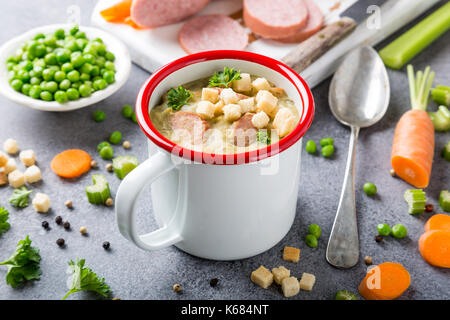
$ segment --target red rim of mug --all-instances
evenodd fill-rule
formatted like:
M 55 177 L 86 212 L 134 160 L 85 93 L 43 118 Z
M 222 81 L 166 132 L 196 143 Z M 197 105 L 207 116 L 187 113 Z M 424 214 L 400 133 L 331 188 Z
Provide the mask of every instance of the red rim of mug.
M 173 155 L 197 162 L 208 164 L 225 165 L 230 165 L 248 163 L 262 160 L 282 152 L 290 147 L 294 144 L 303 136 L 310 126 L 312 122 L 314 114 L 314 102 L 311 91 L 304 80 L 293 70 L 281 62 L 272 58 L 262 55 L 246 51 L 226 50 L 214 50 L 191 54 L 173 61 L 162 67 L 152 74 L 140 89 L 136 102 L 136 114 L 139 125 L 148 138 L 155 144 Z M 167 76 L 176 71 L 190 65 L 207 61 L 222 59 L 231 59 L 248 61 L 262 65 L 277 72 L 290 81 L 298 92 L 302 103 L 302 112 L 300 116 L 300 121 L 292 132 L 275 143 L 266 147 L 242 153 L 232 154 L 212 154 L 204 152 L 196 151 L 182 147 L 169 140 L 156 130 L 150 119 L 149 112 L 149 103 L 151 95 L 155 89 Z M 306 93 L 305 97 L 295 81 L 300 81 Z M 305 99 L 308 103 L 305 106 Z

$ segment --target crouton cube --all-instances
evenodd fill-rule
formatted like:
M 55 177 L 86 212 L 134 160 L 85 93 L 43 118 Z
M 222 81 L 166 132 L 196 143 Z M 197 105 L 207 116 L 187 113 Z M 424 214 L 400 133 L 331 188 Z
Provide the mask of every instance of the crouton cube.
M 4 150 L 9 154 L 16 154 L 18 151 L 18 145 L 16 140 L 12 139 L 8 139 L 4 142 L 3 146 Z
M 26 169 L 24 173 L 25 179 L 27 183 L 33 183 L 38 181 L 41 180 L 41 171 L 36 165 L 32 165 Z
M 17 170 L 15 170 L 10 173 L 9 172 L 8 178 L 9 184 L 14 188 L 18 188 L 24 185 L 25 183 L 25 179 L 24 175 L 21 171 Z
M 237 94 L 230 88 L 225 88 L 227 89 L 223 89 L 220 94 L 220 98 L 223 100 L 225 105 L 230 104 L 236 104 L 239 100 L 239 98 Z
M 203 88 L 202 90 L 202 94 L 201 99 L 205 101 L 208 101 L 212 103 L 217 103 L 219 99 L 219 90 L 218 90 L 214 88 Z
M 252 82 L 252 86 L 256 91 L 265 90 L 269 90 L 271 86 L 267 80 L 268 79 L 262 78 L 257 78 Z
M 0 168 L 0 186 L 1 186 L 5 185 L 8 181 L 7 175 L 2 168 L 1 170 Z
M 223 107 L 224 118 L 228 121 L 234 121 L 240 118 L 241 116 L 241 109 L 239 105 L 235 104 L 228 104 Z
M 280 284 L 283 279 L 289 277 L 290 275 L 290 270 L 286 269 L 284 266 L 280 266 L 280 267 L 272 269 L 272 273 L 274 278 L 275 283 Z
M 8 174 L 15 170 L 16 170 L 17 167 L 15 159 L 11 158 L 9 158 L 6 164 L 3 169 L 4 169 L 5 174 Z
M 269 116 L 263 111 L 261 111 L 257 113 L 252 117 L 252 123 L 256 128 L 261 129 L 267 127 L 268 124 L 270 120 Z
M 243 99 L 238 101 L 238 105 L 239 104 L 241 108 L 241 112 L 245 114 L 245 113 L 250 112 L 255 112 L 256 109 L 255 104 L 255 100 L 252 96 L 251 98 Z
M 8 156 L 4 153 L 0 151 L 0 167 L 4 167 L 6 164 L 8 160 Z
M 251 273 L 251 281 L 265 289 L 267 289 L 273 282 L 273 275 L 268 269 L 263 266 L 260 266 L 260 267 Z
M 284 246 L 283 256 L 283 260 L 293 262 L 298 262 L 300 257 L 300 249 L 293 247 L 286 246 L 285 248 Z
M 50 207 L 50 199 L 48 195 L 43 193 L 37 193 L 33 199 L 32 202 L 33 207 L 34 207 L 37 212 L 44 213 L 48 212 L 48 211 Z
M 273 122 L 273 126 L 276 130 L 280 138 L 285 136 L 291 132 L 295 127 L 297 121 L 295 117 L 291 111 L 287 108 L 281 108 L 276 114 L 275 118 Z
M 285 297 L 290 297 L 294 296 L 298 294 L 300 290 L 299 282 L 298 282 L 297 278 L 293 277 L 286 277 L 288 278 L 284 278 L 281 283 L 282 287 L 282 290 Z
M 33 150 L 29 149 L 30 150 L 25 150 L 20 152 L 19 157 L 23 164 L 28 167 L 35 164 L 35 155 Z
M 260 90 L 262 91 L 259 91 L 256 97 L 257 105 L 257 111 L 263 111 L 268 115 L 272 117 L 277 113 L 278 107 L 277 105 L 278 99 L 274 96 L 268 91 L 264 90 Z
M 196 111 L 199 116 L 200 114 L 200 117 L 206 120 L 208 120 L 214 117 L 215 109 L 215 107 L 213 103 L 209 101 L 200 101 L 197 105 Z
M 315 283 L 315 276 L 312 274 L 307 273 L 303 273 L 299 284 L 301 289 L 307 291 L 311 291 Z
M 224 103 L 222 100 L 220 100 L 214 105 L 215 109 L 215 113 L 214 111 L 215 116 L 219 116 L 219 115 L 223 114 L 223 108 L 225 104 Z
M 246 73 L 240 73 L 241 79 L 233 81 L 232 83 L 232 87 L 235 91 L 240 92 L 247 92 L 251 91 L 252 87 L 252 84 L 250 74 Z

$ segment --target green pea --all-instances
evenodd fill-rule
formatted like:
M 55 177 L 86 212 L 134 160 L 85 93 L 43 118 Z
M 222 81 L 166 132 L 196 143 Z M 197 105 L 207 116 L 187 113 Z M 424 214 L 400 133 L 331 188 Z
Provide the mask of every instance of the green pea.
M 32 62 L 27 60 L 28 61 L 24 61 L 19 64 L 19 66 L 23 69 L 27 71 L 29 71 L 33 69 L 33 64 Z
M 366 194 L 366 195 L 371 196 L 375 195 L 377 192 L 377 188 L 373 183 L 367 182 L 363 185 L 363 189 Z
M 107 70 L 114 71 L 115 71 L 115 67 L 114 63 L 110 61 L 106 61 L 105 64 L 105 66 L 104 66 Z
M 70 35 L 74 36 L 79 31 L 79 27 L 76 23 L 69 31 Z
M 95 58 L 97 59 L 96 60 L 95 62 L 98 67 L 99 65 L 99 69 L 100 68 L 104 67 L 106 60 L 104 57 L 100 56 L 99 56 Z
M 109 142 L 113 144 L 119 144 L 122 138 L 122 135 L 120 131 L 115 131 L 113 132 L 112 132 L 109 138 Z
M 74 71 L 70 71 L 67 75 L 67 79 L 71 81 L 73 83 L 79 81 L 80 75 L 80 73 L 76 70 L 72 70 Z
M 44 60 L 46 64 L 51 65 L 56 65 L 58 63 L 56 55 L 53 53 L 49 53 L 45 55 Z
M 87 85 L 83 84 L 78 88 L 78 89 L 81 96 L 83 97 L 87 97 L 91 95 L 91 87 Z
M 62 29 L 57 29 L 54 34 L 57 39 L 64 39 L 65 37 L 65 31 Z
M 86 38 L 86 36 L 85 32 L 79 31 L 75 34 L 75 36 L 76 38 L 81 39 Z
M 40 94 L 40 98 L 45 101 L 52 101 L 53 99 L 53 94 L 48 91 L 42 91 Z
M 80 76 L 80 80 L 82 81 L 86 81 L 85 82 L 90 80 L 90 74 L 86 73 L 82 73 Z
M 33 39 L 36 40 L 43 38 L 45 38 L 45 35 L 42 33 L 38 33 L 38 35 L 37 33 Z
M 98 55 L 103 56 L 106 54 L 106 48 L 105 44 L 98 42 L 92 42 L 92 43 L 95 47 L 96 51 Z
M 81 67 L 85 62 L 83 57 L 80 52 L 75 52 L 71 54 L 71 61 L 72 65 L 76 68 Z
M 42 90 L 46 90 L 47 81 L 42 81 L 39 85 L 41 89 Z
M 358 300 L 358 299 L 357 295 L 347 290 L 340 290 L 336 293 L 335 298 L 335 300 Z
M 57 65 L 51 65 L 53 66 L 49 66 L 48 68 L 56 72 L 56 71 L 60 71 L 60 67 Z
M 318 243 L 317 239 L 314 235 L 310 234 L 308 234 L 305 238 L 306 245 L 312 248 L 313 248 L 317 247 Z
M 83 73 L 90 74 L 92 70 L 92 65 L 89 63 L 85 62 L 80 69 L 80 72 Z
M 55 46 L 56 48 L 56 38 L 53 36 L 50 35 L 45 37 L 44 42 L 45 46 L 54 48 Z
M 131 118 L 133 114 L 133 110 L 131 106 L 129 105 L 124 105 L 122 109 L 122 115 L 126 118 L 130 119 Z
M 47 82 L 45 87 L 47 91 L 52 92 L 50 93 L 54 93 L 56 92 L 58 88 L 58 84 L 54 81 L 50 81 L 48 82 Z
M 42 81 L 37 77 L 32 77 L 30 80 L 30 84 L 33 85 L 37 85 Z
M 88 42 L 85 38 L 77 38 L 75 41 L 79 49 L 82 50 L 84 49 Z
M 34 85 L 30 88 L 29 93 L 29 95 L 31 98 L 38 99 L 40 98 L 40 95 L 42 91 L 40 87 L 38 85 Z
M 40 58 L 44 57 L 47 53 L 47 50 L 45 46 L 41 44 L 37 44 L 35 48 L 33 54 L 36 57 Z
M 392 226 L 392 234 L 394 237 L 399 239 L 404 238 L 407 236 L 407 231 L 406 227 L 400 224 L 399 224 Z
M 133 114 L 131 118 L 131 119 L 134 123 L 138 123 L 136 114 L 134 111 Z
M 106 81 L 102 79 L 98 79 L 93 82 L 93 88 L 96 90 L 102 90 L 107 87 L 107 85 Z
M 66 92 L 62 91 L 56 91 L 54 95 L 55 100 L 59 103 L 63 103 L 67 102 L 68 98 Z
M 97 151 L 99 151 L 103 148 L 111 145 L 107 142 L 105 141 L 103 141 L 97 145 Z
M 306 151 L 310 154 L 312 154 L 316 153 L 317 149 L 316 143 L 312 140 L 308 140 L 306 144 L 306 148 L 305 146 Z
M 112 159 L 114 155 L 114 151 L 112 147 L 110 146 L 106 146 L 102 148 L 99 153 L 101 157 L 102 158 L 106 160 Z
M 325 145 L 321 150 L 322 155 L 325 157 L 331 157 L 334 153 L 334 146 L 332 145 Z
M 95 56 L 97 55 L 97 51 L 95 46 L 94 46 L 92 42 L 89 42 L 85 47 L 83 50 L 83 53 L 87 54 L 91 54 Z
M 46 65 L 44 59 L 42 58 L 40 59 L 38 59 L 33 62 L 34 67 L 39 67 L 43 68 L 40 70 L 43 70 Z
M 75 40 L 70 40 L 66 42 L 64 46 L 67 49 L 73 52 L 79 51 L 80 49 L 77 44 Z
M 115 74 L 111 71 L 106 71 L 103 75 L 103 79 L 109 84 L 114 83 L 115 81 Z
M 79 89 L 79 87 L 83 84 L 79 81 L 75 82 L 73 82 L 71 86 L 72 88 Z
M 20 92 L 22 87 L 23 83 L 20 79 L 15 79 L 11 81 L 11 85 L 13 89 Z
M 54 75 L 56 70 L 47 68 L 42 71 L 42 76 L 45 81 L 48 81 L 53 80 Z
M 94 77 L 99 76 L 100 72 L 100 68 L 98 66 L 94 65 L 91 70 L 90 75 Z
M 113 53 L 109 51 L 108 50 L 105 54 L 105 58 L 110 61 L 113 62 L 115 59 L 115 57 Z
M 15 65 L 15 63 L 11 62 L 7 62 L 7 70 L 9 71 L 13 70 L 13 69 Z
M 321 235 L 321 231 L 322 233 L 320 226 L 316 224 L 311 224 L 308 229 L 309 234 L 310 234 L 316 237 L 316 239 L 319 239 Z
M 29 92 L 31 88 L 31 85 L 26 83 L 24 84 L 23 85 L 21 89 L 21 92 L 26 95 L 29 95 Z
M 71 53 L 70 50 L 66 49 L 60 49 L 60 50 L 56 52 L 56 57 L 59 63 L 64 63 L 70 61 L 70 57 Z
M 101 122 L 105 120 L 106 116 L 105 112 L 101 110 L 97 110 L 93 113 L 93 117 L 94 121 L 99 122 Z
M 78 90 L 74 88 L 68 88 L 66 92 L 68 99 L 72 101 L 75 100 L 79 99 L 79 95 L 80 97 Z
M 389 236 L 391 233 L 391 228 L 388 224 L 384 223 L 380 224 L 378 224 L 377 227 L 378 234 L 384 236 Z
M 330 137 L 326 137 L 328 138 L 324 138 L 320 140 L 320 145 L 323 147 L 327 145 L 334 145 L 334 140 Z
M 54 75 L 54 79 L 56 82 L 60 82 L 64 80 L 65 80 L 66 76 L 66 73 L 63 71 L 58 71 L 57 72 L 56 71 Z
M 87 53 L 88 54 L 83 54 L 83 57 L 86 63 L 94 64 L 95 62 L 95 56 L 91 54 Z
M 17 72 L 17 77 L 24 82 L 24 83 L 29 82 L 30 78 L 31 78 L 29 74 L 26 70 L 19 70 L 18 74 Z
M 70 80 L 66 79 L 62 80 L 59 84 L 59 88 L 62 90 L 67 90 L 71 87 L 71 83 Z
M 73 70 L 74 70 L 74 69 L 73 65 L 69 62 L 64 63 L 61 67 L 61 71 L 63 71 L 67 73 Z

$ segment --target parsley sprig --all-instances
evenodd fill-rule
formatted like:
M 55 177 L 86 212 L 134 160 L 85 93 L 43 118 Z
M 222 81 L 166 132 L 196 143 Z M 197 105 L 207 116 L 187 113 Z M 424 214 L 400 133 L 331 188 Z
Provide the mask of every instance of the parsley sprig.
M 257 134 L 257 141 L 258 141 L 263 144 L 270 145 L 271 143 L 271 139 L 268 135 L 267 131 L 263 130 L 265 131 L 258 131 Z
M 241 78 L 240 71 L 232 68 L 225 67 L 223 71 L 215 72 L 213 76 L 209 79 L 209 87 L 224 87 L 226 88 L 230 86 L 233 81 L 242 79 Z
M 190 91 L 186 89 L 182 86 L 177 87 L 179 88 L 171 88 L 168 93 L 168 106 L 174 110 L 175 111 L 177 111 L 191 99 L 193 95 Z
M 69 261 L 69 266 L 71 267 L 73 275 L 72 278 L 71 287 L 68 293 L 64 296 L 62 300 L 64 300 L 70 295 L 77 292 L 84 291 L 91 291 L 96 292 L 101 295 L 105 297 L 109 296 L 110 288 L 105 282 L 103 278 L 99 278 L 90 268 L 84 267 L 85 263 L 85 259 L 78 260 L 77 258 L 77 262 Z
M 28 206 L 29 195 L 34 191 L 28 189 L 24 186 L 14 190 L 12 195 L 9 199 L 9 202 L 14 206 L 18 207 L 23 208 Z
M 0 207 L 0 235 L 9 230 L 10 229 L 10 225 L 7 221 L 9 217 L 9 213 L 4 207 Z
M 15 252 L 13 254 L 9 259 L 5 261 L 0 263 L 0 265 L 8 265 L 8 271 L 6 275 L 6 283 L 14 288 L 20 284 L 28 280 L 39 279 L 42 272 L 39 265 L 41 257 L 40 258 L 39 249 L 30 246 L 32 242 L 27 234 L 27 237 L 23 240 L 19 241 L 18 245 Z

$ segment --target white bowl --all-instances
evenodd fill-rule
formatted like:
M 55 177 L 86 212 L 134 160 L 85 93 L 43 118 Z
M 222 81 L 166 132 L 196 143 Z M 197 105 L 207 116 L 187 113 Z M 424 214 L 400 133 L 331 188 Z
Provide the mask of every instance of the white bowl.
M 115 79 L 115 83 L 108 85 L 104 90 L 95 91 L 91 96 L 68 102 L 62 104 L 55 101 L 49 102 L 32 98 L 14 90 L 10 85 L 8 79 L 8 73 L 6 64 L 6 60 L 16 52 L 26 41 L 32 39 L 37 33 L 49 34 L 60 28 L 68 30 L 73 26 L 70 24 L 55 24 L 36 28 L 10 40 L 0 47 L 0 94 L 9 99 L 21 105 L 31 108 L 44 111 L 68 111 L 77 109 L 91 105 L 104 99 L 116 92 L 128 79 L 131 67 L 131 63 L 130 56 L 127 49 L 123 43 L 113 36 L 106 32 L 96 28 L 79 26 L 80 30 L 84 32 L 89 40 L 97 38 L 101 38 L 105 44 L 108 51 L 110 51 L 115 55 L 115 59 L 114 63 L 116 68 Z

